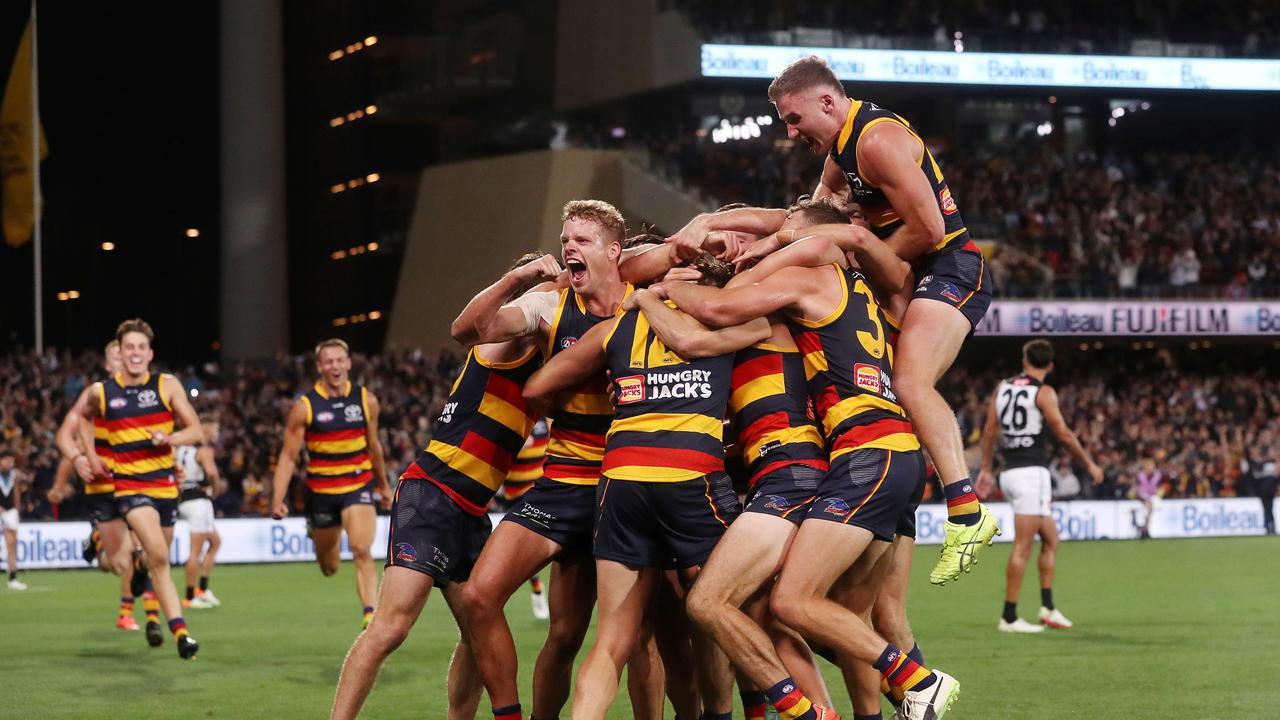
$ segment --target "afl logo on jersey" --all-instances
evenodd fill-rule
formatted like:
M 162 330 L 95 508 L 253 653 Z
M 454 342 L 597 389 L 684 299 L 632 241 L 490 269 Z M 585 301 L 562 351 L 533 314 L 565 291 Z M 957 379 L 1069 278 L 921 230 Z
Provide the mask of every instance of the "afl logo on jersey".
M 335 418 L 332 412 L 324 411 L 316 414 L 315 418 L 316 422 L 322 423 L 326 423 L 331 421 Z
M 153 390 L 147 389 L 139 392 L 137 397 L 139 408 L 144 408 L 153 407 L 159 404 L 157 393 Z
M 127 399 L 120 397 L 116 397 L 118 398 L 113 398 L 109 401 L 108 406 L 113 409 L 119 409 L 123 408 L 127 406 Z
M 349 405 L 344 408 L 344 419 L 350 422 L 363 420 L 363 415 L 361 407 L 358 405 Z
M 564 337 L 560 342 L 560 349 L 567 349 L 575 345 L 579 338 L 573 337 Z

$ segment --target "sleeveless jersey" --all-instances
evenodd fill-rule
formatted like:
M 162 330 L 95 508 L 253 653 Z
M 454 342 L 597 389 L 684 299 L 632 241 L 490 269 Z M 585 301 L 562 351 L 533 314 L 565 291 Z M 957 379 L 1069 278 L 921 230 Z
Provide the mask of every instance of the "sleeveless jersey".
M 608 433 L 601 474 L 611 479 L 652 482 L 680 482 L 724 471 L 723 420 L 729 398 L 734 359 L 733 353 L 686 361 L 662 344 L 639 309 L 620 315 L 603 344 L 609 369 L 617 389 L 617 412 Z
M 372 480 L 372 464 L 368 453 L 367 434 L 367 392 L 362 386 L 348 382 L 345 394 L 329 397 L 322 381 L 301 396 L 307 411 L 305 442 L 308 453 L 306 472 L 306 485 L 311 492 L 323 494 L 341 494 L 358 490 Z
M 99 396 L 100 414 L 104 419 L 112 457 L 112 469 L 115 496 L 142 494 L 161 499 L 176 499 L 178 495 L 174 472 L 175 466 L 173 448 L 152 445 L 152 432 L 172 433 L 174 429 L 174 415 L 163 389 L 165 375 L 149 373 L 142 384 L 125 386 L 121 374 L 102 382 Z
M 513 500 L 523 495 L 542 475 L 549 435 L 549 425 L 547 419 L 540 419 L 534 425 L 528 438 L 518 452 L 508 471 L 507 476 L 503 484 L 503 495 L 508 500 Z
M 760 343 L 737 352 L 735 358 L 729 407 L 751 487 L 761 476 L 787 465 L 802 464 L 826 471 L 828 466 L 824 439 L 816 424 L 807 390 L 804 363 L 798 349 Z
M 181 501 L 196 499 L 206 498 L 209 496 L 202 490 L 207 484 L 204 470 L 197 458 L 199 446 L 180 446 L 175 451 L 177 465 L 182 471 L 179 485 Z
M 0 473 L 0 511 L 7 511 L 15 507 L 16 486 L 17 482 L 16 470 L 11 470 L 7 473 Z
M 614 407 L 609 396 L 607 377 L 601 373 L 565 391 L 558 393 L 554 401 L 554 421 L 551 426 L 543 474 L 546 479 L 570 484 L 597 485 L 608 431 L 614 416 Z M 547 357 L 551 357 L 576 343 L 591 327 L 607 319 L 589 313 L 582 299 L 570 287 L 561 291 L 559 305 L 551 326 Z M 628 283 L 626 293 L 633 289 Z
M 1049 461 L 1044 430 L 1043 415 L 1036 404 L 1038 394 L 1042 386 L 1041 381 L 1024 374 L 1003 380 L 998 386 L 995 397 L 997 417 L 1001 427 L 1001 448 L 1004 469 L 1034 466 L 1048 467 Z
M 103 462 L 109 473 L 113 472 L 113 460 L 105 418 L 100 416 L 94 418 L 94 452 Z M 109 476 L 101 481 L 97 478 L 91 482 L 85 483 L 84 490 L 86 495 L 110 494 L 114 492 L 114 483 Z
M 873 448 L 901 451 L 919 450 L 920 443 L 891 389 L 891 377 L 893 346 L 889 342 L 892 326 L 861 273 L 831 265 L 831 269 L 838 274 L 842 295 L 841 303 L 828 317 L 818 321 L 790 319 L 795 340 L 803 356 L 809 391 L 826 435 L 831 460 L 856 449 Z
M 523 358 L 507 363 L 493 363 L 482 358 L 472 349 L 468 356 L 439 418 L 431 441 L 426 449 L 404 473 L 401 478 L 428 480 L 438 486 L 465 511 L 476 516 L 484 514 L 487 504 L 503 483 L 515 457 L 534 425 L 534 416 L 522 397 L 522 388 L 531 375 L 542 365 L 538 348 L 532 348 Z
M 861 176 L 856 152 L 859 140 L 868 129 L 880 123 L 889 122 L 901 125 L 919 139 L 918 134 L 905 119 L 868 101 L 851 100 L 851 108 L 831 153 L 834 160 L 844 173 L 854 199 L 865 213 L 874 233 L 883 240 L 904 223 L 881 189 L 871 184 Z M 966 247 L 971 242 L 956 203 L 936 161 L 921 138 L 923 150 L 920 165 L 931 186 L 934 197 L 944 222 L 944 238 L 930 253 Z

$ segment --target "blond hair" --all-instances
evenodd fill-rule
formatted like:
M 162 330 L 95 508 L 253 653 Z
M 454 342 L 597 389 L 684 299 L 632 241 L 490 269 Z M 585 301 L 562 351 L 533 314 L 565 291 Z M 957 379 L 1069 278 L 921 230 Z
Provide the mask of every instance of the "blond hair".
M 625 234 L 625 222 L 620 212 L 612 204 L 599 200 L 572 200 L 565 204 L 562 213 L 562 221 L 567 221 L 571 219 L 578 219 L 590 221 L 599 225 L 609 233 L 609 242 L 622 242 Z
M 104 357 L 109 354 L 113 347 L 119 349 L 120 341 L 113 339 L 104 346 Z
M 790 64 L 773 80 L 768 89 L 768 96 L 774 104 L 785 95 L 806 90 L 816 86 L 826 86 L 845 96 L 845 89 L 826 61 L 819 57 L 812 55 L 798 59 Z
M 314 353 L 317 359 L 318 359 L 322 350 L 328 347 L 339 347 L 349 355 L 350 353 L 348 344 L 344 340 L 337 338 L 330 338 L 321 341 L 315 346 Z

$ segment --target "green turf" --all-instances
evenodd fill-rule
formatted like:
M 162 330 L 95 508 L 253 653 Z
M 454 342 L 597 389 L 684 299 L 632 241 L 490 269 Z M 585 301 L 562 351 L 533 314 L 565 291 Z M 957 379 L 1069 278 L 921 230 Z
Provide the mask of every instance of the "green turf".
M 1076 629 L 1037 636 L 1004 636 L 996 633 L 1008 545 L 990 549 L 972 575 L 944 589 L 929 586 L 925 578 L 937 550 L 918 550 L 909 612 L 928 661 L 960 678 L 963 691 L 952 718 L 1211 718 L 1274 717 L 1277 697 L 1273 671 L 1280 658 L 1280 584 L 1276 561 L 1280 542 L 1273 538 L 1181 541 L 1073 543 L 1064 547 L 1055 594 L 1059 606 L 1076 622 Z M 179 661 L 170 637 L 159 651 L 147 648 L 141 635 L 113 630 L 115 580 L 93 571 L 26 572 L 29 592 L 0 591 L 0 718 L 316 718 L 326 716 L 343 655 L 357 633 L 359 614 L 349 565 L 334 578 L 323 578 L 313 565 L 219 567 L 213 584 L 225 604 L 217 610 L 189 610 L 192 631 L 204 645 L 196 662 Z M 363 713 L 368 718 L 443 718 L 445 669 L 456 632 L 440 598 L 434 596 L 409 640 L 387 663 Z M 531 665 L 545 630 L 530 615 L 523 591 L 509 607 L 521 655 L 521 688 L 528 708 Z M 1039 600 L 1033 570 L 1026 581 L 1022 616 L 1032 619 Z M 836 672 L 828 666 L 828 680 L 845 720 L 852 716 Z M 609 717 L 630 717 L 624 696 Z

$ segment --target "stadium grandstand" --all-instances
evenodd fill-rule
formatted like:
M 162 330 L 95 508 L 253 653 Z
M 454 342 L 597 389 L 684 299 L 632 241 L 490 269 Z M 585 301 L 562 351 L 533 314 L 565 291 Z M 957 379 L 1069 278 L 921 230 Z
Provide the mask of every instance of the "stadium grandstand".
M 218 0 L 172 12 L 31 0 L 0 10 L 0 200 L 0 556 L 6 717 L 311 717 L 833 719 L 1268 717 L 1266 658 L 1275 654 L 1273 585 L 1280 435 L 1280 8 L 1263 0 L 910 1 L 893 5 L 770 0 Z M 1204 664 L 1238 670 L 1208 684 L 1168 681 Z

